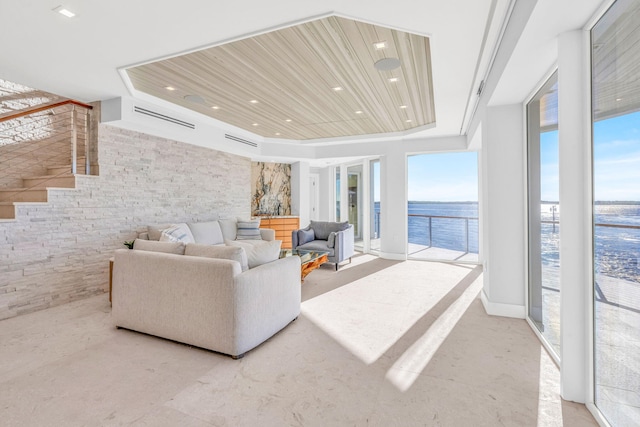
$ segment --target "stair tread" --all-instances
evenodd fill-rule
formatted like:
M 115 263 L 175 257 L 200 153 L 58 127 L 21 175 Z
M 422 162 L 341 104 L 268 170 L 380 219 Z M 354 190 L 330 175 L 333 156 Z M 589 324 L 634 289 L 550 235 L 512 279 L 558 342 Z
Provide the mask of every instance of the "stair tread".
M 45 179 L 45 178 L 49 179 L 62 178 L 75 177 L 76 175 L 77 174 L 66 173 L 65 174 L 53 175 L 49 175 L 31 176 L 21 178 L 23 179 Z
M 0 191 L 20 192 L 27 191 L 46 191 L 46 189 L 44 188 L 30 188 L 20 187 L 12 188 L 2 187 L 1 189 L 0 187 Z

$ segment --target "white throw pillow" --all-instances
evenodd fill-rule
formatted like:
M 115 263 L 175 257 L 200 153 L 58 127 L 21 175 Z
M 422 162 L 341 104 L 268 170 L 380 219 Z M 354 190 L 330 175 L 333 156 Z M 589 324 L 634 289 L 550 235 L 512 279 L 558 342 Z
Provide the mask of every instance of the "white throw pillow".
M 150 225 L 147 227 L 148 231 L 149 240 L 158 241 L 160 239 L 162 231 L 173 226 L 170 224 L 164 224 L 160 225 Z
M 252 244 L 247 242 L 226 240 L 225 242 L 227 246 L 235 246 L 244 248 L 247 256 L 248 264 L 249 268 L 253 268 L 263 264 L 275 261 L 279 258 L 282 241 L 278 240 L 269 241 L 265 241 L 259 244 Z
M 169 241 L 173 242 L 195 243 L 194 238 L 189 228 L 186 223 L 181 223 L 179 224 L 174 224 L 169 228 L 162 231 L 159 241 L 163 242 Z

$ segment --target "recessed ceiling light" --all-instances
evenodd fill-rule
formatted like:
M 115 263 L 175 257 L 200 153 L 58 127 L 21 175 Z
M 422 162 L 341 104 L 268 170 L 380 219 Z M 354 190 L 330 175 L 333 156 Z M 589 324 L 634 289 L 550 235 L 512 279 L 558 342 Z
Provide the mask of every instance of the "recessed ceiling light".
M 398 107 L 401 109 L 405 109 L 408 107 L 406 105 L 402 105 Z
M 392 82 L 396 82 L 398 81 L 398 77 L 391 77 L 393 78 L 389 78 L 388 81 L 394 83 Z
M 55 8 L 52 10 L 68 18 L 71 18 L 75 16 L 75 13 L 74 13 L 67 9 L 62 6 L 59 6 Z
M 257 126 L 260 124 L 256 123 L 253 123 L 252 126 Z
M 622 101 L 623 98 L 616 98 L 616 101 L 619 101 L 617 102 Z
M 354 112 L 356 113 L 354 114 L 360 114 L 364 113 L 360 110 L 358 110 Z
M 342 91 L 343 89 L 342 87 L 338 86 L 334 87 L 332 89 L 337 92 L 338 91 Z
M 381 49 L 385 49 L 387 46 L 386 41 L 378 41 L 380 42 L 376 42 L 372 45 L 374 45 L 375 49 L 379 50 Z
M 291 120 L 293 119 L 287 119 L 284 121 L 289 122 L 293 121 Z
M 258 102 L 258 100 L 257 100 L 253 99 L 255 100 L 250 100 L 250 103 L 255 104 L 259 103 Z
M 221 107 L 217 106 L 212 106 L 211 108 L 215 110 L 217 110 Z
M 166 86 L 165 89 L 171 91 L 177 90 L 173 87 L 171 86 L 170 86 Z
M 406 122 L 409 123 L 413 121 L 411 119 L 407 119 Z
M 280 136 L 282 134 L 280 132 L 276 132 L 275 134 L 276 136 Z

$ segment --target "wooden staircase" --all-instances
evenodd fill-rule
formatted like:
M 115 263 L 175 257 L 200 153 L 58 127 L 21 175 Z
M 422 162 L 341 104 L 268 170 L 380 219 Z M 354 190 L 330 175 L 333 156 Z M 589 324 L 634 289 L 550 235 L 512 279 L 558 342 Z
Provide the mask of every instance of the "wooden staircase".
M 16 217 L 16 204 L 30 203 L 47 203 L 49 191 L 57 189 L 67 189 L 76 187 L 76 175 L 71 173 L 71 165 L 55 165 L 47 167 L 47 175 L 24 177 L 22 178 L 23 186 L 18 188 L 0 188 L 0 220 L 14 220 Z M 77 174 L 84 174 L 85 170 L 84 162 L 85 158 L 78 158 Z

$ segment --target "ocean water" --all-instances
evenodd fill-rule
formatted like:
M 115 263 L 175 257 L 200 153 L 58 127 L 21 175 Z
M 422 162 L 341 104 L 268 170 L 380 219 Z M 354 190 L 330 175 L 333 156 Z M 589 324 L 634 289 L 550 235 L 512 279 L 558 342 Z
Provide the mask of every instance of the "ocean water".
M 408 209 L 409 216 L 408 221 L 408 234 L 409 242 L 426 246 L 430 246 L 478 254 L 478 202 L 409 202 Z M 376 202 L 375 210 L 379 213 L 379 204 Z M 437 218 L 439 217 L 456 217 L 454 218 Z M 431 227 L 428 226 L 431 220 Z
M 624 226 L 631 226 L 640 227 L 640 203 L 616 204 L 612 203 L 602 202 L 595 205 L 594 249 L 595 261 L 594 262 L 596 273 L 640 283 L 640 229 L 624 228 Z M 560 224 L 555 224 L 555 231 L 552 224 L 542 224 L 542 258 L 544 264 L 559 266 L 559 233 L 561 223 L 559 208 L 556 208 L 555 218 Z M 542 220 L 552 220 L 553 215 L 552 208 L 554 204 L 550 203 L 541 204 L 541 214 Z M 613 225 L 612 227 L 604 225 Z
M 640 229 L 626 228 L 619 226 L 640 226 L 640 203 L 617 204 L 602 202 L 595 205 L 595 224 L 616 225 L 612 227 L 596 225 L 594 236 L 595 268 L 598 273 L 640 283 Z M 418 244 L 474 253 L 478 253 L 478 202 L 409 202 L 408 236 L 409 242 Z M 542 223 L 541 228 L 542 233 L 541 246 L 543 263 L 547 265 L 559 266 L 559 243 L 561 219 L 560 209 L 557 203 L 542 203 L 541 208 L 541 220 L 550 222 L 554 220 L 558 223 Z M 429 229 L 429 220 L 427 216 L 431 216 L 431 229 Z M 376 202 L 376 212 L 379 212 L 379 204 Z M 441 216 L 457 218 L 436 218 Z

